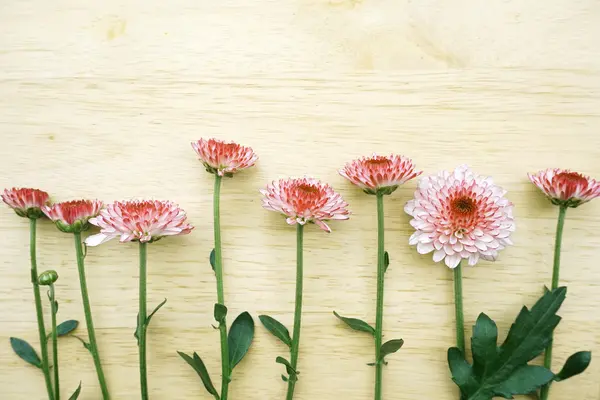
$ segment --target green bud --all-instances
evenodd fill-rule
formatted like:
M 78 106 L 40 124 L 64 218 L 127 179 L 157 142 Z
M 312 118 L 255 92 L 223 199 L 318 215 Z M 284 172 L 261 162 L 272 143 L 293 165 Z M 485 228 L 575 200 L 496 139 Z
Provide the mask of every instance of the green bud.
M 58 277 L 58 275 L 56 271 L 52 270 L 49 270 L 42 272 L 38 278 L 38 282 L 40 285 L 47 286 L 51 285 L 57 281 Z
M 25 209 L 15 208 L 14 210 L 17 215 L 21 217 L 33 219 L 38 219 L 45 216 L 44 215 L 44 214 L 40 208 L 36 207 L 30 207 L 32 208 Z

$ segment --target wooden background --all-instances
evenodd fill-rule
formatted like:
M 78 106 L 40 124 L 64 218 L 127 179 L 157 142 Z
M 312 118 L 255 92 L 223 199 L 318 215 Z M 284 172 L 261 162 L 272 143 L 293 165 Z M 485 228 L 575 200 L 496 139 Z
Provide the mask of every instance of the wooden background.
M 365 335 L 347 330 L 331 315 L 333 310 L 374 321 L 375 291 L 375 201 L 344 181 L 335 171 L 347 160 L 373 152 L 396 152 L 409 156 L 429 174 L 465 163 L 509 190 L 517 221 L 514 246 L 504 251 L 496 264 L 483 262 L 465 271 L 465 309 L 468 329 L 482 310 L 498 321 L 502 339 L 522 304 L 531 305 L 550 281 L 556 211 L 528 181 L 525 172 L 556 166 L 600 176 L 600 3 L 596 0 L 549 0 L 544 2 L 455 0 L 220 0 L 139 1 L 7 0 L 0 3 L 0 187 L 31 186 L 48 190 L 56 201 L 95 197 L 107 201 L 137 197 L 169 198 L 184 207 L 196 228 L 190 236 L 165 239 L 149 247 L 149 305 L 170 299 L 153 320 L 149 333 L 150 386 L 153 399 L 209 399 L 198 377 L 177 355 L 175 350 L 196 351 L 205 359 L 214 381 L 219 382 L 218 333 L 211 328 L 216 283 L 207 260 L 212 245 L 212 180 L 195 157 L 189 142 L 200 137 L 218 137 L 253 146 L 260 157 L 257 167 L 226 181 L 222 194 L 226 298 L 230 313 L 270 314 L 292 326 L 295 232 L 280 216 L 261 209 L 258 189 L 274 178 L 309 174 L 329 182 L 345 196 L 353 212 L 351 220 L 333 223 L 330 236 L 312 226 L 306 232 L 305 309 L 296 400 L 373 398 L 372 342 Z M 385 373 L 385 399 L 451 400 L 457 396 L 445 362 L 447 348 L 454 343 L 451 271 L 407 246 L 411 229 L 402 207 L 412 195 L 416 182 L 411 182 L 386 199 L 387 249 L 393 259 L 386 280 L 385 337 L 406 339 L 404 348 L 391 358 Z M 137 295 L 137 247 L 111 242 L 88 251 L 87 270 L 99 344 L 114 400 L 138 398 L 137 353 L 134 335 Z M 0 397 L 4 399 L 44 399 L 43 375 L 13 355 L 7 339 L 16 335 L 38 344 L 29 278 L 27 223 L 5 207 L 0 212 Z M 600 268 L 600 200 L 567 213 L 561 282 L 570 288 L 557 335 L 555 366 L 576 350 L 590 349 L 600 355 Z M 282 345 L 259 325 L 250 355 L 235 370 L 230 399 L 283 399 L 285 388 L 275 356 L 286 354 Z M 59 319 L 83 319 L 72 240 L 45 221 L 38 232 L 40 269 L 58 269 Z M 83 380 L 82 400 L 100 399 L 91 357 L 76 339 L 60 340 L 61 379 L 65 397 Z M 584 375 L 554 386 L 551 400 L 600 398 L 600 363 L 596 359 Z

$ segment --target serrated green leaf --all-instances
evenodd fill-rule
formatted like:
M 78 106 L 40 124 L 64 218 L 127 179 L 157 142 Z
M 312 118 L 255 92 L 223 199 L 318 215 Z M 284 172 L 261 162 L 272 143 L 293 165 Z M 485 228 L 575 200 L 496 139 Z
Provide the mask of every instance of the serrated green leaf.
M 11 346 L 14 352 L 22 359 L 28 363 L 38 368 L 42 369 L 42 364 L 40 359 L 37 353 L 34 349 L 29 343 L 24 340 L 15 337 L 11 337 L 10 340 Z
M 219 400 L 219 396 L 212 382 L 208 372 L 205 365 L 195 351 L 192 357 L 182 352 L 178 351 L 177 353 L 195 370 L 201 379 L 205 388 L 209 394 L 213 395 L 215 399 Z
M 369 333 L 374 336 L 375 334 L 375 329 L 366 322 L 362 320 L 355 318 L 350 318 L 341 316 L 334 310 L 333 314 L 347 325 L 354 330 L 365 332 Z
M 80 394 L 81 390 L 81 382 L 80 382 L 78 387 L 75 391 L 69 398 L 69 400 L 77 400 Z
M 288 330 L 285 326 L 275 319 L 267 315 L 260 315 L 259 319 L 265 328 L 272 334 L 280 340 L 289 347 L 291 347 L 292 341 Z
M 64 336 L 70 333 L 76 329 L 80 323 L 76 320 L 68 320 L 61 323 L 57 326 L 57 333 L 59 337 Z
M 389 266 L 390 262 L 389 254 L 386 250 L 384 253 L 384 272 L 387 272 L 387 270 Z
M 463 394 L 473 392 L 477 390 L 478 383 L 474 375 L 472 367 L 465 359 L 461 351 L 456 347 L 448 348 L 448 355 L 447 353 L 448 363 L 452 377 L 452 379 L 459 388 Z
M 254 334 L 254 321 L 248 312 L 242 312 L 234 321 L 230 329 L 228 338 L 229 354 L 230 370 L 232 371 L 239 362 L 241 361 L 248 351 L 252 342 Z
M 379 353 L 379 358 L 382 362 L 386 356 L 393 353 L 397 352 L 402 346 L 404 343 L 403 339 L 392 339 L 382 344 Z
M 575 353 L 568 358 L 563 367 L 559 373 L 555 375 L 554 380 L 558 382 L 568 379 L 581 373 L 585 371 L 591 362 L 591 352 L 587 351 L 582 351 Z
M 215 303 L 214 308 L 214 317 L 216 321 L 220 323 L 220 324 L 225 322 L 226 317 L 227 313 L 227 307 L 221 304 L 217 303 Z
M 215 249 L 213 248 L 210 253 L 209 258 L 209 260 L 212 270 L 215 271 L 216 259 Z
M 504 380 L 501 384 L 494 387 L 494 394 L 511 400 L 513 395 L 521 395 L 530 393 L 549 382 L 553 379 L 554 375 L 551 371 L 541 366 L 523 365 L 515 370 L 508 379 Z
M 471 344 L 473 356 L 473 371 L 477 379 L 481 379 L 486 376 L 486 372 L 489 365 L 495 362 L 498 355 L 497 350 L 497 345 L 498 331 L 495 322 L 489 318 L 486 314 L 481 313 L 473 327 L 473 333 L 471 341 Z
M 276 359 L 276 363 L 278 363 L 283 365 L 286 367 L 286 371 L 290 376 L 298 374 L 297 373 L 297 372 L 293 367 L 289 361 L 284 358 L 280 356 L 279 355 Z

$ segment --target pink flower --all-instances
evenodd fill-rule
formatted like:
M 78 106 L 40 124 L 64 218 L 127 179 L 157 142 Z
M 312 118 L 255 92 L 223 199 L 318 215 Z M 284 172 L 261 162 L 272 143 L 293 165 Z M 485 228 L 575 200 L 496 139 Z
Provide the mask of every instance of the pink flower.
M 87 238 L 85 242 L 90 246 L 96 246 L 114 238 L 120 237 L 120 242 L 138 241 L 143 242 L 154 242 L 165 236 L 188 234 L 194 228 L 186 222 L 186 213 L 174 203 L 167 201 L 134 200 L 134 201 L 117 202 L 110 204 L 96 217 L 89 220 L 90 223 L 101 228 L 100 233 Z
M 43 216 L 42 207 L 49 203 L 49 194 L 38 189 L 26 188 L 13 188 L 11 189 L 5 189 L 3 194 L 1 196 L 3 201 L 16 212 L 18 216 L 36 219 Z
M 74 232 L 81 232 L 89 229 L 89 219 L 98 215 L 104 203 L 98 200 L 75 200 L 73 201 L 63 202 L 48 206 L 43 206 L 42 210 L 47 217 L 55 223 L 59 230 L 69 233 Z
M 240 170 L 248 168 L 254 165 L 258 158 L 250 147 L 245 147 L 233 142 L 226 142 L 215 139 L 201 139 L 196 142 L 192 142 L 192 146 L 208 172 L 222 176 L 226 176 L 230 177 Z
M 264 189 L 259 191 L 265 196 L 262 200 L 262 205 L 265 209 L 282 213 L 287 216 L 286 222 L 291 225 L 300 224 L 304 225 L 308 222 L 314 223 L 327 232 L 332 231 L 324 221 L 329 220 L 345 220 L 349 218 L 348 205 L 339 194 L 334 191 L 332 187 L 313 178 L 298 178 L 296 179 L 285 179 L 274 181 Z
M 548 198 L 554 204 L 574 208 L 591 200 L 600 196 L 600 182 L 579 173 L 561 169 L 556 168 L 540 171 L 535 174 L 528 174 L 529 178 Z
M 368 194 L 376 194 L 380 192 L 384 194 L 390 194 L 396 190 L 398 186 L 414 178 L 422 173 L 422 171 L 415 171 L 415 167 L 411 159 L 400 155 L 380 156 L 374 155 L 371 157 L 364 157 L 347 163 L 338 173 L 361 188 Z
M 415 193 L 415 198 L 406 204 L 405 212 L 414 218 L 409 222 L 416 230 L 409 240 L 409 245 L 417 245 L 417 251 L 421 254 L 433 252 L 433 261 L 438 262 L 444 260 L 448 267 L 455 268 L 462 259 L 468 259 L 469 265 L 475 265 L 480 257 L 487 260 L 495 260 L 499 251 L 512 243 L 509 237 L 515 229 L 514 219 L 512 213 L 512 203 L 505 198 L 506 191 L 494 184 L 491 178 L 477 175 L 465 165 L 456 168 L 454 172 L 443 171 L 436 175 L 422 178 Z

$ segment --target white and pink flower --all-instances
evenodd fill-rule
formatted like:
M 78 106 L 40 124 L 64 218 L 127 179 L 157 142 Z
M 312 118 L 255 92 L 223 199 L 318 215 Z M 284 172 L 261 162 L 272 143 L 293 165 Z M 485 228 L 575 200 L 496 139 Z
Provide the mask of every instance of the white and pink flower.
M 528 174 L 529 179 L 540 189 L 553 204 L 568 207 L 574 208 L 600 196 L 600 182 L 590 177 L 573 171 L 555 168 L 540 171 L 534 174 Z
M 99 200 L 73 200 L 42 207 L 42 210 L 47 217 L 55 223 L 59 230 L 69 233 L 86 231 L 89 227 L 89 219 L 97 216 L 102 208 L 103 202 Z
M 227 142 L 215 139 L 201 139 L 195 142 L 192 142 L 192 146 L 208 172 L 222 176 L 226 176 L 230 177 L 235 173 L 239 171 L 250 167 L 254 165 L 258 158 L 251 148 L 243 146 L 233 142 Z
M 343 199 L 340 194 L 336 193 L 331 186 L 312 178 L 291 178 L 272 182 L 266 188 L 259 191 L 263 194 L 262 205 L 265 209 L 282 213 L 287 217 L 286 222 L 291 225 L 299 224 L 314 223 L 327 232 L 331 232 L 330 228 L 324 221 L 331 220 L 345 220 L 349 218 L 348 204 Z
M 87 237 L 85 243 L 90 246 L 96 246 L 119 236 L 121 242 L 139 241 L 144 242 L 154 242 L 165 236 L 181 235 L 190 233 L 193 228 L 187 221 L 186 213 L 174 203 L 167 201 L 145 200 L 132 200 L 134 201 L 117 202 L 110 204 L 96 217 L 89 220 L 90 223 L 101 228 L 101 233 Z
M 415 171 L 415 167 L 411 159 L 400 155 L 392 155 L 388 156 L 381 156 L 375 155 L 354 160 L 346 164 L 338 173 L 344 177 L 370 195 L 379 193 L 390 194 L 398 188 L 398 186 L 420 175 L 423 171 Z
M 3 194 L 1 196 L 3 201 L 14 210 L 18 216 L 36 219 L 44 216 L 42 208 L 50 202 L 48 193 L 38 189 L 28 188 L 13 188 L 11 189 L 5 189 Z
M 496 260 L 499 251 L 512 244 L 510 237 L 515 228 L 511 202 L 505 198 L 506 191 L 494 184 L 491 178 L 477 175 L 463 164 L 451 172 L 443 171 L 438 174 L 420 179 L 414 198 L 405 205 L 405 212 L 414 218 L 409 222 L 416 230 L 409 240 L 409 245 L 416 245 L 419 254 L 433 253 L 433 261 L 438 262 L 443 260 L 448 267 L 455 268 L 464 259 L 468 260 L 469 265 L 475 265 L 481 257 L 486 260 Z

